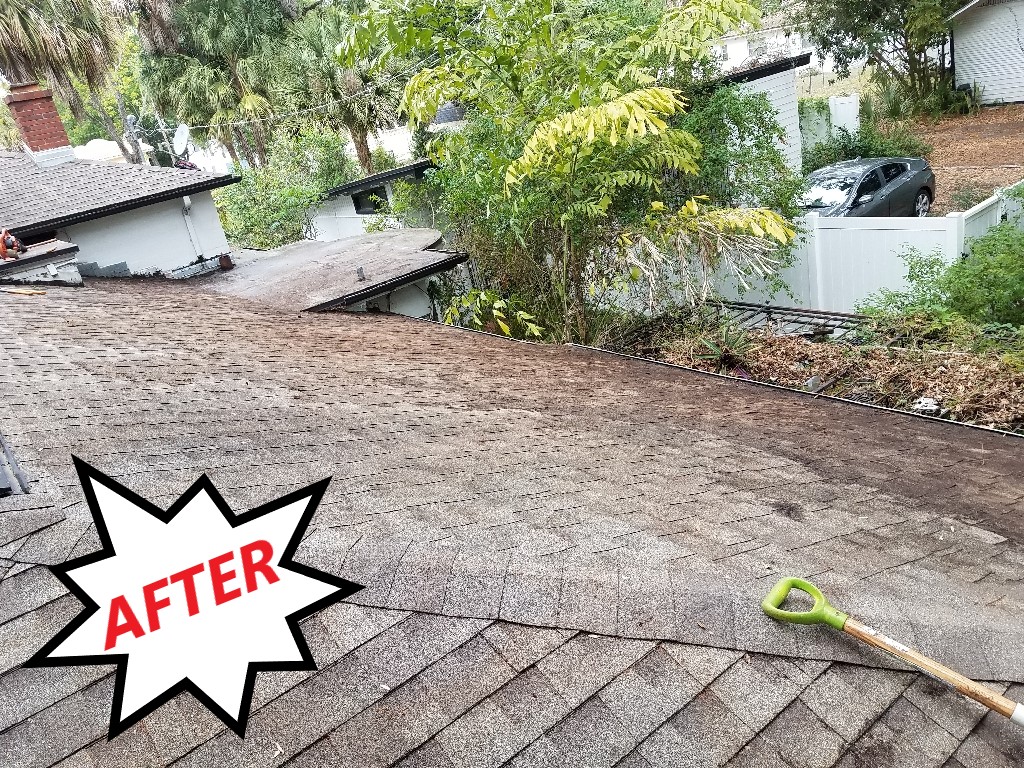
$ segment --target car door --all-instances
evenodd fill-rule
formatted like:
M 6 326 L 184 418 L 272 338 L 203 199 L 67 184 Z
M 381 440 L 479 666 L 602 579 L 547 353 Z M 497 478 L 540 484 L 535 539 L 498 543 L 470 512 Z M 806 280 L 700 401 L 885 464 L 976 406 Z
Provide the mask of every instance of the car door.
M 885 185 L 878 196 L 888 205 L 888 216 L 914 216 L 914 194 L 915 190 L 909 182 L 911 177 L 907 163 L 893 162 L 882 165 L 880 170 Z
M 888 216 L 888 201 L 878 196 L 884 186 L 878 167 L 876 167 L 867 172 L 862 178 L 853 197 L 853 206 L 850 211 L 849 216 Z M 871 197 L 864 202 L 860 202 L 866 195 Z

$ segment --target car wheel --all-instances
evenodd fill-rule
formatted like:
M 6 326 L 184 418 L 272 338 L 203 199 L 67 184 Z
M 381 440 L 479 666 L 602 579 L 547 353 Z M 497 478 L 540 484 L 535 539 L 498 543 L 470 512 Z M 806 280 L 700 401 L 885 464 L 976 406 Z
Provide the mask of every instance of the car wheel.
M 914 215 L 917 217 L 926 217 L 930 211 L 931 201 L 931 196 L 927 189 L 922 188 L 917 194 L 914 205 Z

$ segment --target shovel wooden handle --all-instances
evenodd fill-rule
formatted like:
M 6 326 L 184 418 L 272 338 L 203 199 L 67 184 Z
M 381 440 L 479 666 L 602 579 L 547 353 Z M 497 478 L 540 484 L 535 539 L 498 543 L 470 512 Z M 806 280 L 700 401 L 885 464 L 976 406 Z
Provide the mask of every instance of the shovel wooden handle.
M 776 584 L 762 602 L 762 608 L 767 615 L 781 621 L 802 624 L 824 623 L 834 627 L 919 669 L 926 674 L 949 685 L 962 694 L 982 704 L 1019 725 L 1024 727 L 1024 705 L 1016 702 L 906 646 L 832 607 L 822 593 L 813 584 L 797 578 L 784 578 Z M 789 592 L 795 588 L 806 593 L 814 599 L 814 606 L 808 611 L 783 610 L 781 606 Z
M 844 632 L 917 668 L 930 676 L 948 684 L 964 695 L 980 703 L 1020 725 L 1024 726 L 1024 705 L 1018 703 L 906 646 L 879 632 L 873 628 L 849 617 L 843 628 Z

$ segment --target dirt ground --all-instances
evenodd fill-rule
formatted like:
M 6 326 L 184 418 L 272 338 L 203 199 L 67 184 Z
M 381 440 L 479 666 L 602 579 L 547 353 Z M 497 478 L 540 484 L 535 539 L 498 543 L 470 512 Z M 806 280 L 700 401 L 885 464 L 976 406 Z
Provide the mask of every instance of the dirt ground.
M 1009 105 L 996 107 L 983 108 L 979 115 L 948 116 L 937 122 L 923 121 L 918 124 L 916 132 L 934 147 L 928 158 L 936 174 L 936 197 L 933 213 L 938 216 L 964 207 L 954 204 L 952 198 L 960 190 L 971 188 L 976 192 L 979 200 L 991 194 L 996 188 L 1008 186 L 1024 178 L 1024 105 Z

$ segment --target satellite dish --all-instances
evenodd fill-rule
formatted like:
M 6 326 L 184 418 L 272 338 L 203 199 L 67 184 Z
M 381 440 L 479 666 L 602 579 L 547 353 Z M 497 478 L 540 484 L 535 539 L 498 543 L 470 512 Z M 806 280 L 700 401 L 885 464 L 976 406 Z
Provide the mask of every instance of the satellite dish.
M 185 152 L 190 136 L 190 131 L 187 125 L 183 124 L 179 124 L 175 132 L 173 139 L 173 149 L 176 155 L 180 155 Z

